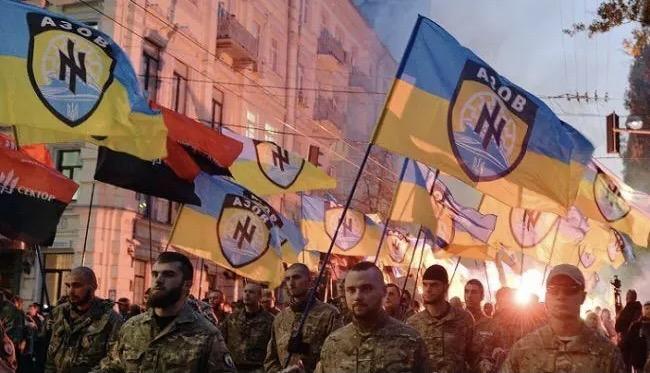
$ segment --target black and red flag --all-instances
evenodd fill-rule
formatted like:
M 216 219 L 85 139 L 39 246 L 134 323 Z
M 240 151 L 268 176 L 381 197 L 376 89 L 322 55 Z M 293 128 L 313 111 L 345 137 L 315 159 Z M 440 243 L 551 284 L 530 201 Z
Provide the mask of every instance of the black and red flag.
M 58 172 L 28 155 L 27 151 L 17 150 L 15 143 L 8 137 L 0 135 L 0 233 L 8 238 L 22 241 L 30 244 L 51 245 L 54 239 L 58 223 L 63 212 L 72 199 L 79 186 Z M 45 151 L 43 147 L 39 152 Z
M 174 111 L 160 107 L 168 131 L 167 146 L 167 158 L 157 161 L 147 161 L 128 154 L 114 151 L 100 146 L 95 174 L 96 180 L 141 193 L 183 203 L 200 205 L 200 200 L 194 192 L 194 180 L 201 171 L 211 175 L 230 175 L 227 168 L 233 163 L 242 150 L 243 144 L 238 141 L 206 127 L 200 123 Z

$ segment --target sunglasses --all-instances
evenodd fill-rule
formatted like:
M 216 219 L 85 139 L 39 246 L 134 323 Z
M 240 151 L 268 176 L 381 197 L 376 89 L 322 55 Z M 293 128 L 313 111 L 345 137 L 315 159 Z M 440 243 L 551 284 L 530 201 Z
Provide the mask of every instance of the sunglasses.
M 555 296 L 562 294 L 566 296 L 574 296 L 585 290 L 580 286 L 563 286 L 551 285 L 546 287 L 547 294 Z

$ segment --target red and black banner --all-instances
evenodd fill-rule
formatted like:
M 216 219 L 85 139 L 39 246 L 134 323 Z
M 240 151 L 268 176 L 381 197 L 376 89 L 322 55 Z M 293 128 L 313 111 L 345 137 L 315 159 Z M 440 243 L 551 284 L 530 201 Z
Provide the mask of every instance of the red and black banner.
M 79 186 L 73 181 L 31 157 L 25 152 L 17 150 L 13 141 L 4 136 L 0 135 L 0 212 L 0 234 L 11 239 L 23 241 L 30 244 L 51 245 L 56 234 L 56 229 L 61 216 L 66 207 L 71 201 Z
M 187 204 L 200 205 L 200 200 L 194 192 L 194 180 L 201 171 L 211 175 L 231 176 L 227 168 L 233 163 L 241 151 L 243 146 L 240 142 L 206 127 L 199 123 L 185 116 L 164 108 L 160 108 L 168 130 L 167 147 L 167 158 L 159 161 L 146 161 L 131 155 L 100 147 L 95 175 L 96 180 L 141 193 Z

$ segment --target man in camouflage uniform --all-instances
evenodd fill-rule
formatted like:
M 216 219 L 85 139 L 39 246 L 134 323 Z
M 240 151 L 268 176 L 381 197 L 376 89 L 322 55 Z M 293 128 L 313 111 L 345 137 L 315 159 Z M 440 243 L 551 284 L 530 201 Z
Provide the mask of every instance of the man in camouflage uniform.
M 236 372 L 234 364 L 218 329 L 189 305 L 187 299 L 193 281 L 193 265 L 185 255 L 174 252 L 165 252 L 160 254 L 152 269 L 152 279 L 153 285 L 149 300 L 149 308 L 146 312 L 130 318 L 120 331 L 117 343 L 113 347 L 108 355 L 94 371 L 98 373 L 201 373 Z
M 219 326 L 227 346 L 232 356 L 239 373 L 264 373 L 264 362 L 267 346 L 270 339 L 274 316 L 262 309 L 260 304 L 261 288 L 258 284 L 249 283 L 245 286 L 243 300 L 244 308 L 235 309 Z
M 275 304 L 275 297 L 273 291 L 270 289 L 262 289 L 262 293 L 261 304 L 263 309 L 268 312 L 275 316 L 281 311 L 277 308 Z
M 218 321 L 223 321 L 228 314 L 224 311 L 223 304 L 225 303 L 225 299 L 224 295 L 222 291 L 217 289 L 211 292 L 208 297 L 210 305 L 212 308 L 213 312 L 216 317 Z
M 11 301 L 13 297 L 10 291 L 3 289 L 0 292 L 0 322 L 3 323 L 6 333 L 12 341 L 17 351 L 20 350 L 21 343 L 24 341 L 26 333 L 25 328 L 25 317 L 23 312 Z
M 346 303 L 344 285 L 344 279 L 337 280 L 337 296 L 330 299 L 328 303 L 336 307 L 339 312 L 339 318 L 341 325 L 345 325 L 352 321 L 352 317 L 351 313 L 348 309 Z
M 319 373 L 361 373 L 400 372 L 427 373 L 432 372 L 424 342 L 416 330 L 390 317 L 382 308 L 382 298 L 387 294 L 381 270 L 370 262 L 360 262 L 349 270 L 345 280 L 346 298 L 353 317 L 353 322 L 335 331 L 327 337 L 321 352 L 321 359 L 316 370 Z
M 567 264 L 562 264 L 553 268 L 548 277 L 546 295 L 546 303 L 550 318 L 548 324 L 524 337 L 512 346 L 500 373 L 528 373 L 545 372 L 566 373 L 623 373 L 625 369 L 620 352 L 610 341 L 595 330 L 588 328 L 580 318 L 580 309 L 586 297 L 584 276 L 577 267 Z
M 472 372 L 479 372 L 478 366 L 480 354 L 487 340 L 492 337 L 493 333 L 490 323 L 491 320 L 484 314 L 481 305 L 484 298 L 484 288 L 481 282 L 476 279 L 470 279 L 466 284 L 464 290 L 464 295 L 467 311 L 471 313 L 474 319 L 474 331 L 470 353 L 470 360 L 468 362 Z
M 503 363 L 511 347 L 520 339 L 542 325 L 543 321 L 536 318 L 535 315 L 528 310 L 518 307 L 515 303 L 515 290 L 507 287 L 503 287 L 496 292 L 496 310 L 493 318 L 488 321 L 481 329 L 482 336 L 484 340 L 483 346 L 479 356 L 477 373 L 492 373 L 497 372 Z
M 403 307 L 401 305 L 401 295 L 400 288 L 395 284 L 391 283 L 386 286 L 386 295 L 384 299 L 384 310 L 386 311 L 387 315 L 399 321 L 405 321 L 405 315 Z
M 95 297 L 97 282 L 94 272 L 88 267 L 78 267 L 72 270 L 65 284 L 68 289 L 68 300 L 54 308 L 48 322 L 48 330 L 50 338 L 45 368 L 45 373 L 76 373 L 87 372 L 99 363 L 101 359 L 105 357 L 111 346 L 115 341 L 123 319 L 113 310 L 114 302 Z
M 302 315 L 305 310 L 309 295 L 309 290 L 312 283 L 309 269 L 304 264 L 294 263 L 286 270 L 285 281 L 290 298 L 289 306 L 280 312 L 274 320 L 271 338 L 268 347 L 265 362 L 266 373 L 275 373 L 282 370 L 287 359 L 290 355 L 289 366 L 298 366 L 302 364 L 306 373 L 312 373 L 319 359 L 322 345 L 328 335 L 340 326 L 339 313 L 335 307 L 315 299 L 310 309 L 303 328 L 300 334 L 297 333 Z
M 426 344 L 429 356 L 434 372 L 449 373 L 467 373 L 467 362 L 471 360 L 469 356 L 473 334 L 473 318 L 467 311 L 451 306 L 446 299 L 449 286 L 447 271 L 441 265 L 433 265 L 426 270 L 423 276 L 423 292 L 424 310 L 407 319 L 407 324 L 413 327 L 421 333 Z
M 187 297 L 187 302 L 194 311 L 198 313 L 202 316 L 206 318 L 209 322 L 215 326 L 219 324 L 216 316 L 213 311 L 213 308 L 207 303 L 200 300 L 196 298 L 191 294 Z

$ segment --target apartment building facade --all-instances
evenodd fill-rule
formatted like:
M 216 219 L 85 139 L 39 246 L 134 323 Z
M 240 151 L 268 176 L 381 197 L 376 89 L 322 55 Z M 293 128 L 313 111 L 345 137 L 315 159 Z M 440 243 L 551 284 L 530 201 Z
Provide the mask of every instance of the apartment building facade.
M 151 100 L 191 117 L 216 130 L 226 128 L 257 139 L 273 141 L 308 159 L 339 180 L 339 188 L 331 193 L 340 198 L 346 197 L 394 74 L 397 64 L 350 0 L 232 0 L 228 1 L 204 0 L 51 0 L 46 3 L 50 10 L 71 16 L 110 35 L 128 54 L 139 76 L 142 88 Z M 58 170 L 81 185 L 75 200 L 64 212 L 53 247 L 42 248 L 42 270 L 33 251 L 3 240 L 6 250 L 15 254 L 13 269 L 19 263 L 23 273 L 7 279 L 2 275 L 2 285 L 20 294 L 26 304 L 33 301 L 53 304 L 65 291 L 63 281 L 71 268 L 83 264 L 94 269 L 99 279 L 98 296 L 110 298 L 127 297 L 141 304 L 144 291 L 149 287 L 151 258 L 164 249 L 178 208 L 178 204 L 93 181 L 97 155 L 96 147 L 88 144 L 61 144 L 50 146 Z M 385 212 L 392 193 L 389 185 L 395 174 L 390 155 L 376 150 L 355 199 L 355 205 L 367 212 Z M 203 297 L 209 289 L 222 288 L 230 298 L 238 298 L 241 281 L 231 272 L 198 258 L 193 258 L 196 270 L 193 294 Z M 297 222 L 300 218 L 299 198 L 292 194 L 269 197 L 272 205 Z

